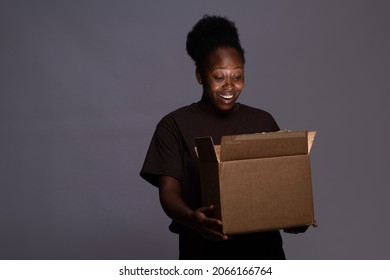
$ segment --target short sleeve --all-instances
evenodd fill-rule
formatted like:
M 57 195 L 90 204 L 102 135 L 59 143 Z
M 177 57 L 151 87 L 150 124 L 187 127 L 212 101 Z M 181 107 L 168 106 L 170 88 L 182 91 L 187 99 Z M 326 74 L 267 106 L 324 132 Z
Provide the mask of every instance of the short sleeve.
M 169 117 L 166 117 L 161 120 L 157 126 L 148 149 L 144 163 L 140 173 L 141 177 L 158 188 L 158 177 L 163 176 L 171 176 L 181 181 L 182 167 L 182 158 L 181 137 L 177 127 L 173 119 Z
M 270 131 L 272 132 L 279 131 L 280 129 L 277 123 L 273 117 L 273 116 L 269 114 L 270 118 Z

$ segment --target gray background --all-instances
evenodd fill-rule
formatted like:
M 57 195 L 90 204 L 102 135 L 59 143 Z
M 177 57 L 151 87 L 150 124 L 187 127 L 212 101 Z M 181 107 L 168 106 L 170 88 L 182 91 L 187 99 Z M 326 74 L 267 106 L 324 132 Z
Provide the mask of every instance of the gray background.
M 226 15 L 236 22 L 247 55 L 246 86 L 239 101 L 272 112 L 282 129 L 301 129 L 318 130 L 318 135 L 311 154 L 316 217 L 320 226 L 300 235 L 283 234 L 288 259 L 390 259 L 389 196 L 389 151 L 390 135 L 388 128 L 390 97 L 390 70 L 389 1 L 144 1 L 2 1 L 0 8 L 0 259 L 177 259 L 177 237 L 167 230 L 169 220 L 160 208 L 156 189 L 140 179 L 138 174 L 156 124 L 163 115 L 179 107 L 200 99 L 201 89 L 194 79 L 194 65 L 185 52 L 185 35 L 204 13 Z

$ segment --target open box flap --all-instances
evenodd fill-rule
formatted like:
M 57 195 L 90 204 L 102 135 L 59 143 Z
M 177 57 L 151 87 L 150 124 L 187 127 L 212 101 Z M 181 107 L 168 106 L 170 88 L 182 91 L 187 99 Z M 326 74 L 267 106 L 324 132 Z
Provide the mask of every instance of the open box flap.
M 196 143 L 196 151 L 201 162 L 218 162 L 218 157 L 215 150 L 213 141 L 211 137 L 210 136 L 208 137 L 200 137 L 195 139 Z
M 245 134 L 241 135 L 225 136 L 222 137 L 221 145 L 220 158 L 221 161 L 226 161 L 246 159 L 262 158 L 283 156 L 296 155 L 303 155 L 308 154 L 308 134 L 306 130 L 301 131 L 284 131 L 265 133 Z
M 201 162 L 214 162 L 247 159 L 294 155 L 309 154 L 311 150 L 316 134 L 316 131 L 304 131 L 282 131 L 266 133 L 245 134 L 241 135 L 223 136 L 221 145 L 214 145 L 212 138 L 209 136 L 196 138 L 196 151 Z
M 310 154 L 311 149 L 316 135 L 316 131 L 309 131 L 308 134 L 308 153 Z

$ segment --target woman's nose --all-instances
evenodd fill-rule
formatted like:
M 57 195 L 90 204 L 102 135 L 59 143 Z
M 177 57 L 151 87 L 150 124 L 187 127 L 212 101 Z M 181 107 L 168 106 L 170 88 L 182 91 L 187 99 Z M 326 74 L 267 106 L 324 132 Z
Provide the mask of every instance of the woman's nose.
M 227 89 L 226 90 L 233 88 L 233 83 L 231 78 L 227 78 L 225 81 L 225 83 L 223 85 L 223 89 Z

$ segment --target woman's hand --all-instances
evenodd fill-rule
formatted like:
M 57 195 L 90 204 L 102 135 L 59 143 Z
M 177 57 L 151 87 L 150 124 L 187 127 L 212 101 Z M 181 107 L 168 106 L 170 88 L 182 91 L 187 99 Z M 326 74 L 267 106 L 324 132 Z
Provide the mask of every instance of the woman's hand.
M 166 214 L 174 220 L 188 227 L 196 230 L 205 238 L 209 240 L 227 240 L 228 236 L 222 233 L 222 221 L 212 218 L 211 218 L 214 210 L 214 206 L 203 207 L 193 210 L 187 206 L 181 195 L 181 186 L 179 181 L 173 177 L 165 176 L 161 176 L 159 182 L 159 195 L 161 204 Z
M 212 205 L 206 207 L 202 207 L 195 210 L 190 209 L 184 201 L 181 195 L 181 186 L 179 181 L 173 177 L 165 176 L 161 176 L 159 182 L 159 193 L 161 205 L 166 213 L 169 217 L 186 226 L 196 230 L 206 239 L 214 241 L 223 240 L 229 240 L 228 236 L 222 232 L 222 222 L 217 219 L 211 218 L 214 211 L 214 206 Z M 285 229 L 284 231 L 288 233 L 302 233 L 307 230 L 308 226 Z
M 193 212 L 194 228 L 205 238 L 212 241 L 227 240 L 229 239 L 227 235 L 222 233 L 222 223 L 219 219 L 210 218 L 214 210 L 214 206 L 213 205 L 206 207 L 202 207 L 198 209 Z

